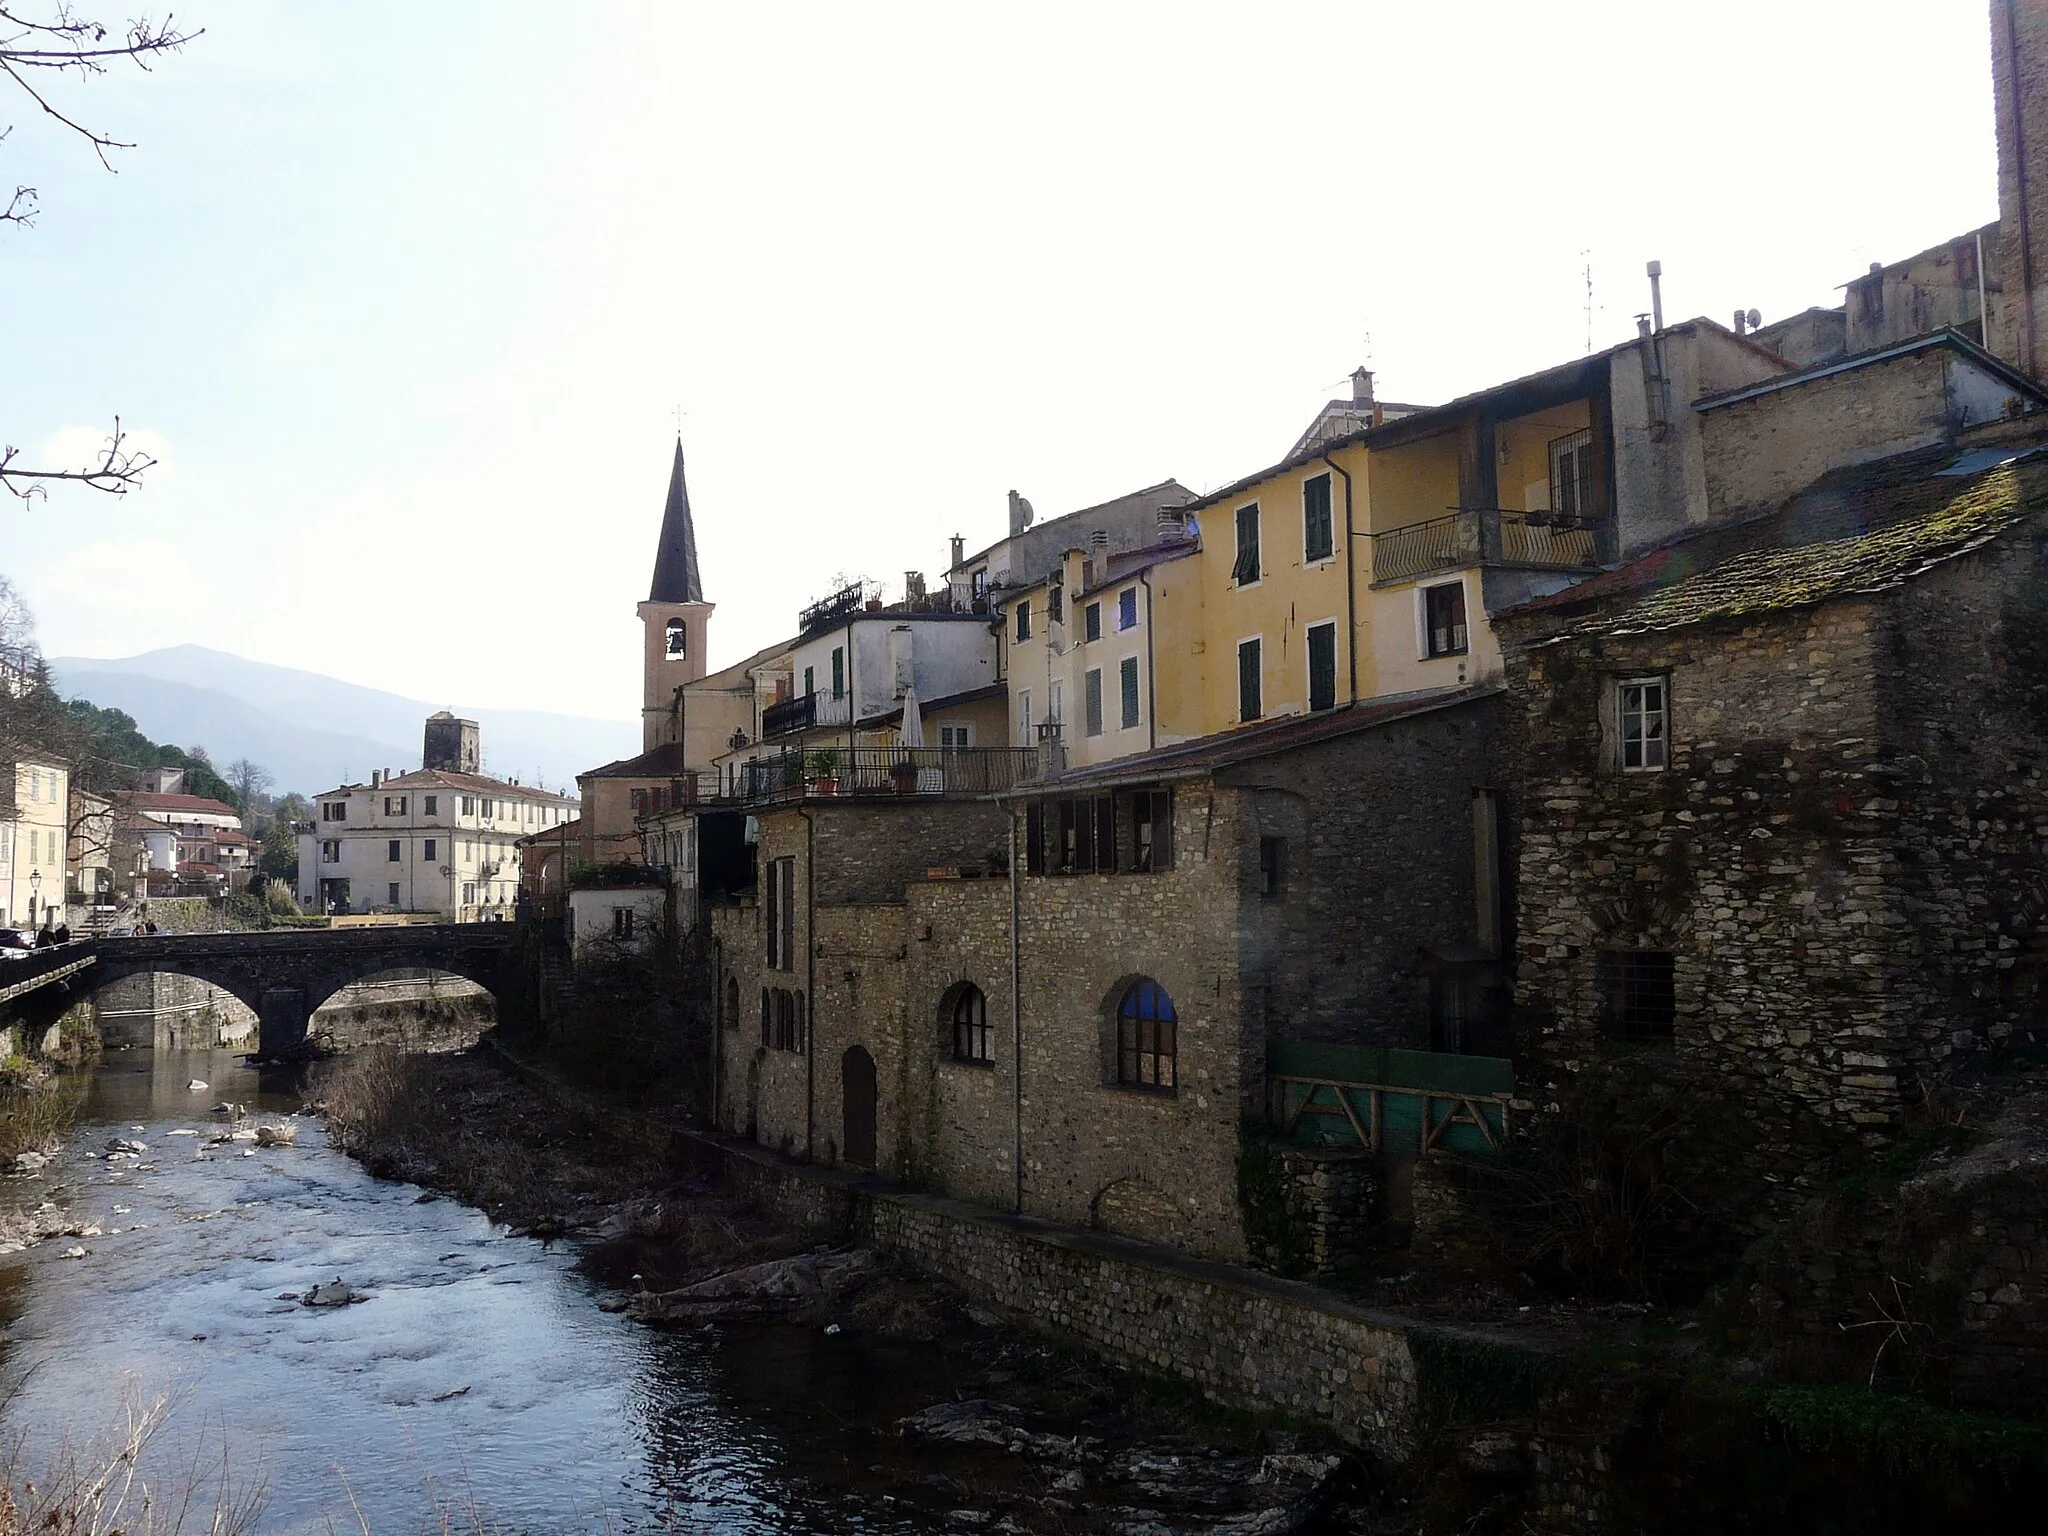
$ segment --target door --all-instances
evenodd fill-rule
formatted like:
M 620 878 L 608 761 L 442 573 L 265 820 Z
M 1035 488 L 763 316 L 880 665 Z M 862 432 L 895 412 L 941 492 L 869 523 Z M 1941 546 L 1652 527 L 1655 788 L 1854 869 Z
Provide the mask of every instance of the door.
M 876 1163 L 877 1088 L 875 1062 L 863 1046 L 853 1045 L 842 1056 L 842 1144 L 844 1161 L 872 1170 Z

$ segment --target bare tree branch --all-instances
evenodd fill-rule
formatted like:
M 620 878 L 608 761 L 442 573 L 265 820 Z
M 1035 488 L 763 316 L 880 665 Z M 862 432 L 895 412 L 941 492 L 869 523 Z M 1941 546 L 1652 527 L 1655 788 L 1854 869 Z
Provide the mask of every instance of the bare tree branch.
M 72 482 L 107 494 L 122 495 L 140 483 L 141 475 L 158 462 L 144 452 L 125 448 L 126 436 L 117 415 L 112 433 L 96 461 L 78 469 L 34 469 L 15 466 L 20 451 L 10 444 L 0 449 L 0 487 L 22 500 L 46 496 L 46 482 Z
M 141 18 L 132 22 L 120 40 L 109 45 L 106 25 L 77 17 L 67 4 L 59 3 L 51 21 L 33 21 L 6 4 L 0 8 L 0 58 L 0 72 L 22 89 L 44 113 L 89 142 L 105 169 L 114 170 L 106 152 L 133 144 L 89 127 L 59 109 L 24 73 L 38 70 L 87 76 L 103 73 L 111 59 L 127 58 L 146 71 L 155 57 L 177 50 L 202 32 L 181 32 L 170 15 L 160 24 Z

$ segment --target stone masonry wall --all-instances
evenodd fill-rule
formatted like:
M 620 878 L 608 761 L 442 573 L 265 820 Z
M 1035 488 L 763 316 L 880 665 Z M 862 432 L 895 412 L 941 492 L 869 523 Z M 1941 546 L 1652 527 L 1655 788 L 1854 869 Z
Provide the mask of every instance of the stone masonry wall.
M 1898 1105 L 1897 1010 L 1887 996 L 1884 966 L 1902 925 L 1890 895 L 1890 829 L 1850 817 L 1871 799 L 1878 724 L 1870 602 L 1858 600 L 1766 618 L 1511 653 L 1508 676 L 1525 772 L 1518 885 L 1520 1082 L 1538 1104 L 1554 1104 L 1580 1069 L 1605 1055 L 1596 960 L 1602 949 L 1654 949 L 1673 953 L 1677 1008 L 1673 1041 L 1647 1058 L 1676 1076 L 1735 1088 L 1753 1140 L 1749 1171 L 1781 1184 L 1805 1180 L 1816 1145 L 1889 1125 Z M 1616 767 L 1611 698 L 1618 678 L 1668 674 L 1673 740 L 1668 768 L 1625 775 Z

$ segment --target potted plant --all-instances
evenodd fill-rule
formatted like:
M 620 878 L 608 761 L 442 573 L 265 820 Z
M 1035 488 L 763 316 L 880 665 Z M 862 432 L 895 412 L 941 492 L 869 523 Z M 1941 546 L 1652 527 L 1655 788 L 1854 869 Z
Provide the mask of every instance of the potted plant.
M 907 751 L 892 763 L 891 774 L 896 792 L 901 795 L 913 794 L 917 788 L 919 768 L 913 757 Z
M 838 791 L 837 771 L 839 756 L 836 748 L 822 748 L 809 755 L 808 768 L 813 792 L 823 795 L 836 795 Z

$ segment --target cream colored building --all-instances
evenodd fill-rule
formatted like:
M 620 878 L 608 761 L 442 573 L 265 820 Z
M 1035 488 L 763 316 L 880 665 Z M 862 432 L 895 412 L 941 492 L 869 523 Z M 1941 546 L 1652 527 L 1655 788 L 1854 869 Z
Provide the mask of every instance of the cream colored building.
M 0 806 L 0 926 L 31 927 L 61 921 L 67 885 L 70 786 L 68 767 L 54 760 L 22 757 L 0 773 L 0 782 L 11 790 L 11 802 Z

